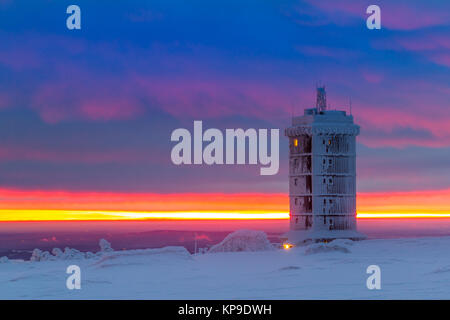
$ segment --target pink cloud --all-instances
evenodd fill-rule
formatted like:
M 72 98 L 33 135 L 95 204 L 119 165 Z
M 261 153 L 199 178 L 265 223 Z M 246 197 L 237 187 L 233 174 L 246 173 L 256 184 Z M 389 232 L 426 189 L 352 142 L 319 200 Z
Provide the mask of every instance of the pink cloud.
M 312 106 L 314 99 L 314 86 L 306 87 L 291 81 L 281 81 L 268 83 L 260 79 L 236 79 L 232 77 L 193 74 L 168 78 L 135 74 L 120 78 L 120 88 L 109 94 L 101 89 L 82 91 L 72 97 L 73 91 L 59 85 L 52 85 L 41 91 L 38 101 L 38 110 L 45 121 L 60 121 L 72 117 L 79 117 L 90 120 L 103 121 L 135 118 L 145 111 L 146 105 L 159 109 L 181 119 L 200 118 L 205 119 L 240 115 L 241 116 L 271 121 L 275 123 L 289 118 L 295 103 L 295 113 L 301 113 L 303 108 Z M 362 68 L 358 73 L 334 70 L 343 79 L 353 79 L 358 76 L 371 86 L 357 85 L 352 80 L 348 85 L 367 94 L 353 98 L 353 113 L 362 127 L 372 132 L 379 130 L 380 136 L 362 134 L 362 142 L 374 146 L 386 145 L 401 146 L 412 144 L 434 146 L 450 146 L 450 128 L 448 124 L 450 108 L 445 107 L 447 92 L 441 86 L 412 79 L 400 83 L 381 72 L 370 68 Z M 342 97 L 336 92 L 330 91 L 329 101 L 335 107 L 347 109 L 349 97 Z M 397 128 L 413 128 L 418 132 L 429 132 L 429 135 L 416 136 L 398 135 Z M 103 79 L 96 77 L 93 82 L 102 83 L 102 87 L 110 86 L 116 89 L 116 79 Z M 60 108 L 67 100 L 67 96 L 73 104 Z M 396 82 L 396 90 L 390 90 L 392 81 Z M 327 73 L 328 77 L 334 78 L 333 74 Z M 141 104 L 138 98 L 146 103 Z M 93 89 L 98 87 L 92 84 Z
M 134 118 L 142 112 L 142 107 L 135 101 L 130 97 L 121 97 L 117 99 L 107 97 L 103 98 L 89 98 L 81 103 L 79 107 L 80 114 L 86 118 L 92 120 L 106 121 L 119 119 L 120 120 L 125 120 Z
M 0 50 L 0 64 L 10 67 L 13 71 L 22 71 L 26 69 L 33 68 L 38 68 L 41 64 L 39 57 L 31 51 L 18 49 L 13 49 L 9 50 Z
M 64 79 L 64 81 L 55 80 L 40 85 L 33 96 L 31 103 L 31 107 L 37 111 L 45 122 L 50 123 L 56 123 L 67 120 L 74 119 L 84 119 L 98 121 L 123 120 L 133 119 L 142 114 L 143 110 L 142 104 L 137 97 L 139 94 L 128 80 L 119 76 L 98 75 L 82 69 L 77 68 L 76 70 L 68 65 L 62 74 L 57 77 L 63 77 L 67 74 L 71 75 L 70 79 Z
M 446 52 L 448 53 L 434 53 L 429 56 L 429 59 L 437 64 L 445 66 L 450 67 L 450 52 Z
M 111 150 L 78 150 L 75 146 L 73 150 L 62 150 L 55 147 L 55 149 L 50 149 L 22 147 L 17 146 L 13 147 L 9 146 L 0 146 L 0 159 L 9 161 L 20 160 L 29 161 L 27 160 L 42 161 L 53 163 L 73 163 L 94 164 L 113 163 L 126 164 L 147 163 L 150 161 L 158 160 L 158 157 L 150 149 L 146 150 L 125 150 L 121 148 L 115 151 Z M 160 156 L 159 163 L 167 163 L 167 157 Z
M 339 59 L 352 59 L 358 56 L 357 52 L 349 50 L 342 48 L 336 48 L 321 46 L 297 46 L 296 49 L 299 52 L 306 55 L 315 57 L 320 56 L 318 57 L 323 57 Z
M 381 73 L 382 72 L 365 69 L 361 71 L 363 77 L 367 82 L 377 84 L 381 82 L 385 76 Z
M 164 79 L 146 76 L 135 76 L 134 80 L 142 90 L 148 95 L 149 99 L 155 100 L 158 107 L 177 117 L 195 117 L 212 118 L 222 116 L 238 115 L 255 117 L 261 119 L 278 119 L 286 115 L 293 101 L 301 101 L 304 90 L 290 83 L 275 86 L 262 81 L 252 79 L 248 81 L 238 79 L 221 77 L 199 77 L 194 75 L 188 78 L 184 77 L 180 78 Z
M 412 107 L 411 111 L 405 110 L 400 110 L 393 105 L 391 108 L 372 105 L 365 105 L 354 109 L 354 115 L 358 124 L 362 127 L 361 132 L 360 142 L 372 147 L 390 146 L 395 147 L 402 147 L 410 145 L 417 145 L 435 147 L 445 147 L 450 145 L 450 129 L 448 126 L 448 116 L 437 118 L 432 114 L 425 115 L 415 112 Z M 398 130 L 404 128 L 412 128 L 404 134 L 399 134 Z M 371 131 L 372 135 L 366 135 L 364 131 Z M 420 132 L 425 132 L 422 136 Z M 376 134 L 377 130 L 380 133 Z M 419 131 L 419 134 L 414 133 Z
M 10 96 L 6 93 L 0 92 L 0 109 L 9 107 L 11 103 L 11 100 Z
M 450 66 L 449 60 L 450 54 L 450 38 L 446 33 L 434 31 L 429 31 L 418 34 L 405 34 L 393 36 L 388 39 L 379 40 L 373 42 L 373 47 L 380 50 L 392 50 L 400 52 L 408 52 L 422 57 L 437 64 L 445 66 Z

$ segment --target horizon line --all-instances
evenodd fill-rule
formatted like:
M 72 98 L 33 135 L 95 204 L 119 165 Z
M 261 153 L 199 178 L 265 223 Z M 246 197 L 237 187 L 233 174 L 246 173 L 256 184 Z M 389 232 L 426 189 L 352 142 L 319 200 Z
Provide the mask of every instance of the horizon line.
M 62 221 L 146 221 L 169 220 L 173 221 L 178 220 L 234 220 L 238 221 L 246 220 L 250 221 L 255 220 L 289 220 L 289 212 L 242 211 L 157 211 L 152 212 L 148 211 L 123 211 L 91 210 L 68 210 L 50 209 L 44 210 L 34 209 L 30 210 L 24 209 L 0 209 L 0 222 L 39 222 Z M 429 219 L 450 218 L 450 212 L 364 212 L 360 212 L 356 214 L 356 219 L 410 219 L 414 218 L 425 219 Z M 1 218 L 2 213 L 9 213 L 9 217 Z

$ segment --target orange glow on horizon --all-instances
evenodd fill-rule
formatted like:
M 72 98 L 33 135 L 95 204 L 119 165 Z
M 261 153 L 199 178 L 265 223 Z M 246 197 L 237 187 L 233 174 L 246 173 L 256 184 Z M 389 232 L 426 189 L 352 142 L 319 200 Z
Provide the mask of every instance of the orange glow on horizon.
M 0 221 L 99 221 L 141 220 L 225 220 L 284 220 L 289 219 L 289 212 L 281 212 L 277 213 L 271 212 L 138 212 L 116 211 L 90 211 L 68 210 L 0 210 Z M 410 218 L 450 218 L 450 212 L 444 212 L 442 213 L 358 213 L 356 218 L 361 219 Z
M 144 220 L 151 219 L 208 220 L 223 219 L 236 220 L 259 219 L 288 219 L 289 214 L 288 194 L 265 194 L 259 193 L 225 194 L 214 193 L 208 194 L 198 194 L 194 193 L 186 194 L 122 193 L 96 192 L 36 191 L 0 189 L 0 221 L 55 221 L 78 220 Z M 357 193 L 357 210 L 359 219 L 382 218 L 450 218 L 450 189 L 443 190 L 399 192 Z
M 167 219 L 174 220 L 220 220 L 227 219 L 231 220 L 270 219 L 287 219 L 290 213 L 254 212 L 165 212 L 141 212 L 119 211 L 89 211 L 67 210 L 0 210 L 0 221 L 49 221 L 64 220 L 64 221 L 77 220 L 153 220 Z

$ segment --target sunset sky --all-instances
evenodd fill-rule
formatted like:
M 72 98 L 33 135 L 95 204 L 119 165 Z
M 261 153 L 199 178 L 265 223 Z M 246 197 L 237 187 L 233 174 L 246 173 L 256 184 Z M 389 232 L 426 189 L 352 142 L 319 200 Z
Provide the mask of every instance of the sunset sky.
M 243 218 L 285 218 L 288 211 L 288 140 L 280 134 L 280 171 L 274 176 L 259 176 L 259 165 L 233 166 L 175 166 L 170 159 L 172 130 L 182 127 L 192 131 L 193 120 L 202 120 L 204 128 L 281 128 L 280 132 L 290 124 L 290 116 L 314 106 L 316 83 L 326 84 L 328 101 L 331 107 L 348 111 L 351 97 L 353 116 L 362 129 L 357 141 L 357 210 L 362 218 L 370 214 L 450 215 L 450 1 L 380 0 L 382 30 L 366 29 L 366 8 L 372 1 L 303 0 L 299 1 L 136 1 L 76 1 L 82 11 L 82 30 L 69 31 L 66 27 L 66 1 L 26 1 L 0 0 L 0 220 L 109 219 L 127 219 L 169 216 L 185 218 L 200 217 L 233 217 L 241 212 Z

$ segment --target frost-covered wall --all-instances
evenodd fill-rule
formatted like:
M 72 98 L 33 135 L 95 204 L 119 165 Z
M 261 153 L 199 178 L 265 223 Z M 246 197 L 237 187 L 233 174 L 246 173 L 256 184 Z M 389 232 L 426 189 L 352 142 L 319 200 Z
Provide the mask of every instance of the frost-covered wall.
M 359 133 L 359 126 L 353 123 L 353 117 L 344 111 L 328 110 L 320 111 L 314 107 L 313 109 L 306 109 L 303 116 L 293 118 L 292 126 L 286 129 L 285 135 L 289 137 L 289 147 L 290 153 L 289 164 L 290 225 L 292 230 L 356 230 L 356 155 L 355 151 L 356 137 Z

